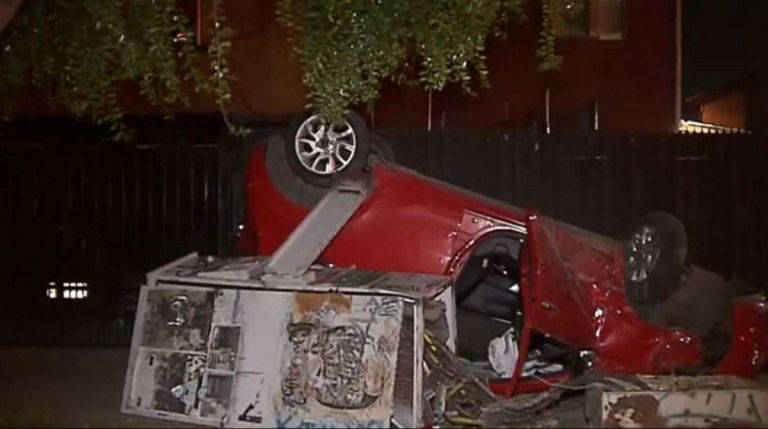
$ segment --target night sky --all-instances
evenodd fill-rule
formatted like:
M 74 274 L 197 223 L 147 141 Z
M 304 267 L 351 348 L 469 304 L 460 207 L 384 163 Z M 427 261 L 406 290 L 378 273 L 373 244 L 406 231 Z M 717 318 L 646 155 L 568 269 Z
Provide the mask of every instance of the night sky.
M 735 80 L 759 68 L 768 66 L 768 0 L 683 0 L 684 19 L 683 24 L 683 91 L 685 96 L 716 88 Z

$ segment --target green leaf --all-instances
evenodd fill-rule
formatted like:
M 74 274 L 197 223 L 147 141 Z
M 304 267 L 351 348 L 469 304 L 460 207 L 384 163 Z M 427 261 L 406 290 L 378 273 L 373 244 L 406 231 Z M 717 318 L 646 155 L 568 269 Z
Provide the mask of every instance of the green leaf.
M 76 116 L 90 116 L 94 122 L 107 125 L 122 136 L 130 135 L 122 123 L 123 113 L 117 101 L 116 88 L 127 80 L 137 82 L 140 94 L 153 104 L 163 106 L 188 102 L 187 90 L 204 92 L 214 97 L 226 116 L 225 108 L 231 98 L 229 85 L 231 77 L 227 62 L 231 41 L 226 39 L 229 29 L 223 24 L 225 20 L 220 0 L 212 0 L 214 16 L 208 24 L 218 32 L 211 45 L 207 62 L 219 66 L 220 73 L 207 75 L 200 72 L 193 39 L 189 34 L 187 21 L 175 0 L 114 0 L 106 2 L 87 0 L 31 1 L 21 9 L 7 30 L 0 34 L 0 45 L 5 47 L 0 58 L 0 97 L 5 112 L 9 111 L 20 89 L 27 85 L 36 86 L 50 102 L 59 104 Z M 180 34 L 187 34 L 186 38 L 176 38 Z M 25 79 L 28 70 L 31 78 Z M 191 82 L 188 87 L 181 82 Z

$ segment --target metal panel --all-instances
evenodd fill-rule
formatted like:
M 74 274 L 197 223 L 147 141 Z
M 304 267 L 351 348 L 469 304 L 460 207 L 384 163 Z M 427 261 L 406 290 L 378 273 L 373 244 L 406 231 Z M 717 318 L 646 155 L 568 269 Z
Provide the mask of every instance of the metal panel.
M 768 423 L 768 389 L 752 381 L 731 377 L 712 376 L 684 377 L 673 377 L 639 377 L 649 389 L 633 390 L 607 389 L 590 392 L 587 406 L 594 417 L 594 423 L 599 427 L 763 427 Z
M 408 392 L 408 426 L 421 424 L 422 373 L 424 324 L 423 301 L 443 292 L 447 277 L 391 273 L 368 273 L 357 270 L 315 267 L 304 275 L 320 283 L 264 284 L 258 277 L 264 258 L 221 259 L 190 254 L 148 274 L 149 285 L 142 287 L 123 399 L 123 412 L 214 426 L 243 427 L 389 427 L 398 403 L 393 392 Z M 411 367 L 412 380 L 397 380 L 398 368 Z M 401 343 L 412 350 L 400 354 Z M 401 330 L 412 331 L 411 335 L 401 335 Z
M 330 242 L 343 227 L 366 198 L 369 191 L 365 183 L 349 182 L 340 185 L 330 190 L 288 237 L 272 257 L 266 268 L 267 273 L 283 275 L 301 276 L 325 249 Z
M 404 302 L 403 298 L 347 294 L 223 289 L 195 286 L 161 285 L 157 287 L 143 287 L 141 305 L 144 309 L 137 320 L 122 411 L 129 413 L 214 426 L 244 427 L 387 427 L 393 412 L 394 377 Z
M 320 265 L 313 266 L 298 280 L 262 274 L 261 269 L 268 259 L 261 257 L 218 258 L 210 256 L 200 257 L 193 253 L 178 259 L 148 274 L 148 281 L 156 283 L 198 285 L 204 287 L 227 287 L 283 291 L 331 292 L 399 296 L 414 300 L 431 299 L 443 293 L 450 284 L 450 277 L 436 275 L 390 272 L 386 273 L 365 271 L 349 268 L 332 268 Z

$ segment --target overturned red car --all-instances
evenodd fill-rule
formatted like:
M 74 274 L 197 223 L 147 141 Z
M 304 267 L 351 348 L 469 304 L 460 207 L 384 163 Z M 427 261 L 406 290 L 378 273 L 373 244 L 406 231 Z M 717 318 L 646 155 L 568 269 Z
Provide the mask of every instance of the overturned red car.
M 489 345 L 497 348 L 502 337 L 513 350 L 512 368 L 500 369 L 494 365 L 497 393 L 511 394 L 524 388 L 534 360 L 558 371 L 537 373 L 549 377 L 567 377 L 588 366 L 608 373 L 645 374 L 726 374 L 754 376 L 763 368 L 768 350 L 768 306 L 763 296 L 735 296 L 726 282 L 716 274 L 687 264 L 685 228 L 669 214 L 653 213 L 642 218 L 626 241 L 595 234 L 543 216 L 534 210 L 514 207 L 424 176 L 395 164 L 384 140 L 368 131 L 358 117 L 340 126 L 328 126 L 318 117 L 309 115 L 284 135 L 276 135 L 254 152 L 247 176 L 247 215 L 239 249 L 246 254 L 272 254 L 335 182 L 348 179 L 371 181 L 372 193 L 321 255 L 321 262 L 370 270 L 450 275 L 454 284 L 459 355 L 472 362 L 488 361 Z

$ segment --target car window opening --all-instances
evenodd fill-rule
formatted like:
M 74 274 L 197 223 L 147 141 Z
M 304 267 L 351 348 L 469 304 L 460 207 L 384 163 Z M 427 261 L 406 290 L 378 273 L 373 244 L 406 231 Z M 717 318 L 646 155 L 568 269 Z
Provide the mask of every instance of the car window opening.
M 522 237 L 510 235 L 491 236 L 478 243 L 472 251 L 456 281 L 456 297 L 458 330 L 457 349 L 459 356 L 469 363 L 475 375 L 494 380 L 511 378 L 520 353 L 519 349 L 525 321 L 525 312 L 520 281 L 520 257 L 524 242 Z M 523 370 L 523 378 L 546 378 L 551 375 L 575 372 L 579 364 L 578 353 L 534 332 L 531 339 Z

